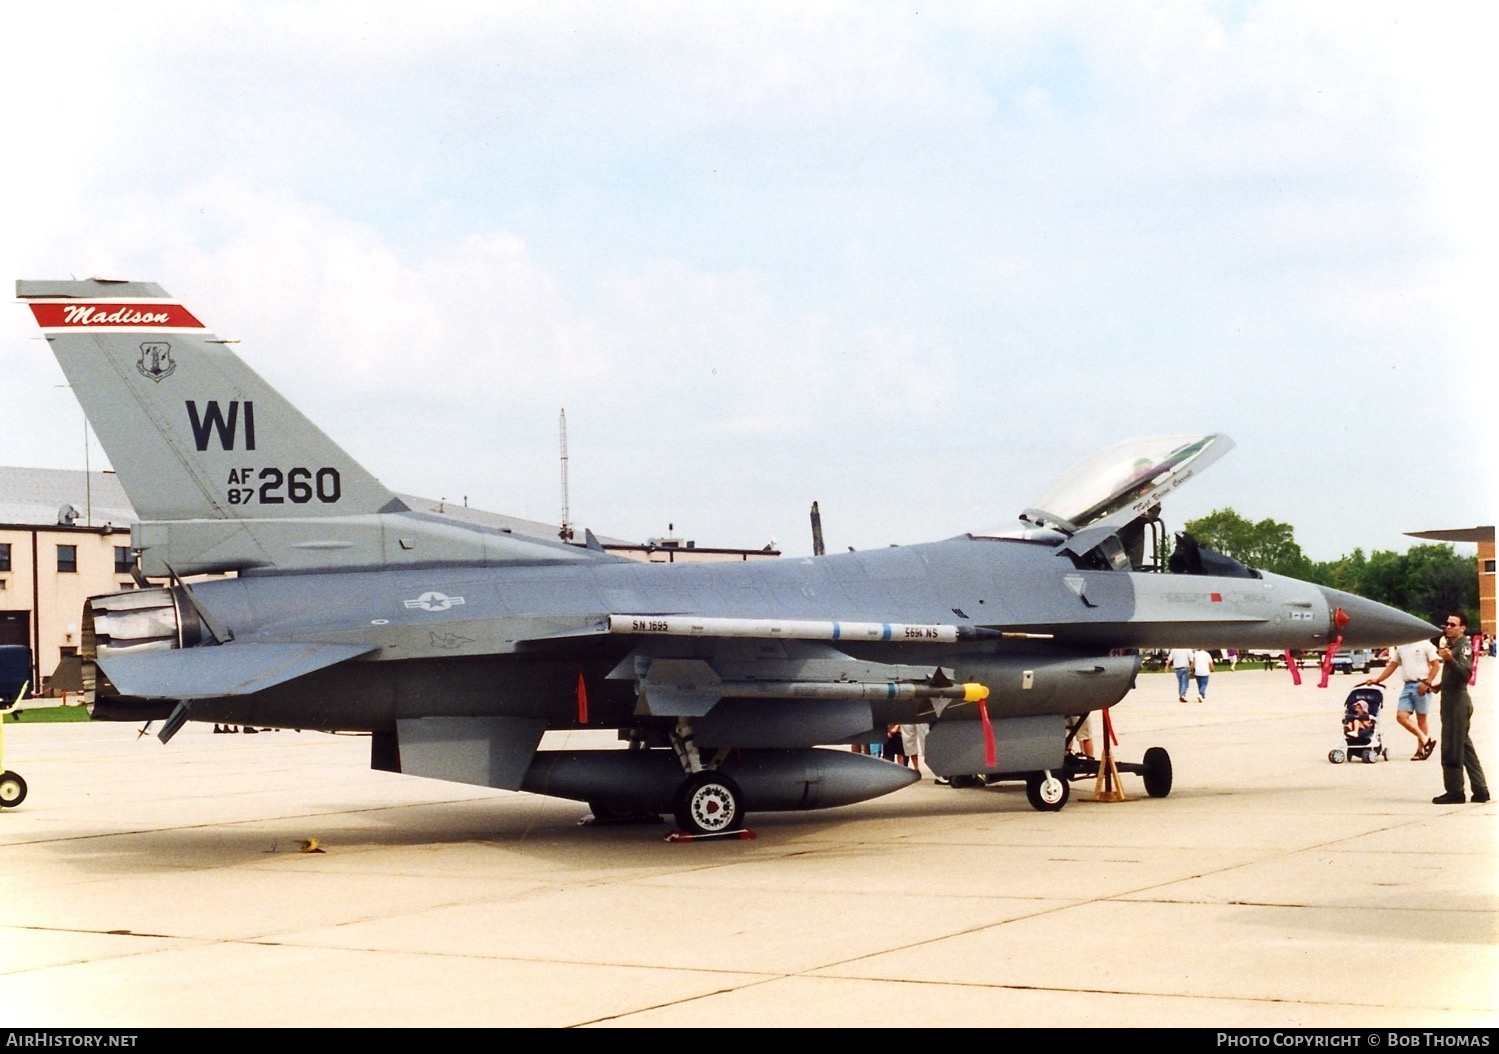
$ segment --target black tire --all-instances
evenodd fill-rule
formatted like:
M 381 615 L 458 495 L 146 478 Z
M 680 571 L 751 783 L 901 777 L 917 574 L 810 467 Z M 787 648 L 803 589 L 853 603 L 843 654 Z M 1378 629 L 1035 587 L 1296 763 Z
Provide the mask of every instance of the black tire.
M 7 770 L 0 774 L 0 807 L 7 808 L 15 808 L 20 806 L 26 798 L 28 789 L 25 780 L 17 773 Z
M 1070 798 L 1070 785 L 1066 780 L 1050 772 L 1035 772 L 1026 777 L 1026 791 L 1028 800 L 1034 809 L 1041 811 L 1060 811 Z
M 1163 798 L 1169 795 L 1173 785 L 1173 767 L 1168 753 L 1164 748 L 1153 747 L 1146 750 L 1142 760 L 1143 780 L 1146 791 L 1150 797 Z
M 979 788 L 983 786 L 983 780 L 981 776 L 972 774 L 959 774 L 949 778 L 950 786 L 955 789 L 962 789 Z
M 703 835 L 723 834 L 741 829 L 744 819 L 743 795 L 737 784 L 731 777 L 714 770 L 706 770 L 689 776 L 679 788 L 674 798 L 674 816 L 680 829 L 692 834 Z

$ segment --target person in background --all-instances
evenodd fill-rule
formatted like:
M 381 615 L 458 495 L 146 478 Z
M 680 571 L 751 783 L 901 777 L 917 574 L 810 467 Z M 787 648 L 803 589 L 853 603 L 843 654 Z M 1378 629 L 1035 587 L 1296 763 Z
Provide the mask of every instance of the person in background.
M 1075 747 L 1078 752 L 1090 758 L 1096 758 L 1091 732 L 1092 716 L 1091 712 L 1083 715 L 1072 715 L 1066 718 L 1069 726 L 1074 722 L 1078 723 L 1077 728 L 1073 741 Z
M 1455 612 L 1446 618 L 1443 643 L 1437 650 L 1442 661 L 1440 714 L 1442 723 L 1440 745 L 1444 793 L 1432 799 L 1434 804 L 1458 804 L 1464 802 L 1464 773 L 1472 791 L 1471 802 L 1486 803 L 1491 799 L 1485 776 L 1472 742 L 1470 731 L 1472 704 L 1467 688 L 1472 666 L 1471 644 L 1467 634 L 1466 614 Z
M 1207 650 L 1199 649 L 1192 654 L 1192 670 L 1196 683 L 1199 702 L 1205 702 L 1208 687 L 1209 677 L 1213 671 L 1214 665 L 1212 656 Z
M 901 724 L 888 724 L 882 757 L 899 765 L 905 766 L 905 751 L 901 731 Z
M 899 726 L 904 755 L 910 768 L 920 773 L 920 757 L 925 752 L 924 745 L 930 725 L 923 723 L 903 724 Z
M 1437 649 L 1430 641 L 1422 640 L 1392 648 L 1388 663 L 1378 676 L 1366 679 L 1362 685 L 1380 685 L 1396 671 L 1400 671 L 1404 683 L 1398 701 L 1397 721 L 1417 738 L 1418 746 L 1411 760 L 1426 760 L 1436 747 L 1436 739 L 1430 735 L 1428 725 L 1431 693 L 1434 689 L 1440 665 Z
M 1168 661 L 1177 678 L 1179 702 L 1187 702 L 1186 695 L 1192 668 L 1192 650 L 1184 648 L 1175 648 L 1170 651 Z

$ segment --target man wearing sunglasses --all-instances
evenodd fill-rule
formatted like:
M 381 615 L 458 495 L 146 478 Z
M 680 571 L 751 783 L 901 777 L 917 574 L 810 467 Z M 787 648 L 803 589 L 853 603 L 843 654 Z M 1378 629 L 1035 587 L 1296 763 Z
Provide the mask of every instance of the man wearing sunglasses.
M 1471 800 L 1476 803 L 1489 802 L 1490 795 L 1480 761 L 1474 749 L 1470 733 L 1472 705 L 1467 689 L 1472 667 L 1471 645 L 1468 637 L 1466 616 L 1460 612 L 1447 616 L 1444 629 L 1444 641 L 1437 653 L 1442 660 L 1440 713 L 1441 717 L 1440 751 L 1445 793 L 1432 799 L 1434 804 L 1459 804 L 1464 802 L 1464 771 L 1472 791 Z

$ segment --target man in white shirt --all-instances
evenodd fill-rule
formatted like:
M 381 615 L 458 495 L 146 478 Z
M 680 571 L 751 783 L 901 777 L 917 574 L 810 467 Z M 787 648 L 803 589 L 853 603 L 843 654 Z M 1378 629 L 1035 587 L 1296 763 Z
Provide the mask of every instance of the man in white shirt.
M 1177 678 L 1179 702 L 1187 703 L 1186 694 L 1192 670 L 1192 650 L 1184 648 L 1171 649 L 1168 657 L 1168 661 Z
M 1424 760 L 1432 755 L 1437 741 L 1429 734 L 1428 717 L 1431 696 L 1440 665 L 1437 649 L 1430 641 L 1422 640 L 1393 648 L 1388 664 L 1378 676 L 1364 681 L 1363 685 L 1380 685 L 1398 669 L 1404 682 L 1399 698 L 1397 721 L 1418 739 L 1418 747 L 1411 760 Z
M 1205 702 L 1210 675 L 1214 668 L 1214 661 L 1210 652 L 1203 649 L 1198 649 L 1192 653 L 1192 667 L 1198 694 L 1198 702 Z

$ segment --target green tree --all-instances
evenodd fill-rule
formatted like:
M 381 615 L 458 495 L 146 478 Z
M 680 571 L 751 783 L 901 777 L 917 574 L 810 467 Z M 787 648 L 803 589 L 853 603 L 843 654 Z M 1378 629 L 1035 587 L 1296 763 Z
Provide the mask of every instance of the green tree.
M 1206 516 L 1186 523 L 1185 530 L 1196 538 L 1199 543 L 1236 559 L 1253 569 L 1302 578 L 1309 577 L 1312 565 L 1294 539 L 1294 530 L 1290 525 L 1267 519 L 1254 524 L 1231 509 L 1219 509 Z
M 1350 591 L 1409 612 L 1440 625 L 1446 614 L 1455 610 L 1465 610 L 1470 619 L 1475 618 L 1478 598 L 1476 557 L 1460 557 L 1450 544 L 1416 545 L 1403 554 L 1381 551 L 1371 554 L 1357 588 Z
M 1356 548 L 1352 553 L 1331 561 L 1313 563 L 1306 578 L 1315 583 L 1362 596 L 1363 581 L 1367 571 L 1368 561 L 1362 549 Z

